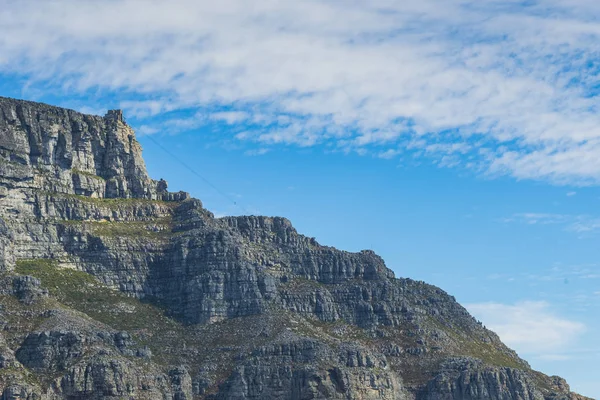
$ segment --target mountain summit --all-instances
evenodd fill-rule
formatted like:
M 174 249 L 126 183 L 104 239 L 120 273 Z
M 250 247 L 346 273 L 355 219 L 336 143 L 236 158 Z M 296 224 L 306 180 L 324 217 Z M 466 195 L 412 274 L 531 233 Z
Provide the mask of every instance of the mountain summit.
M 170 193 L 166 182 L 149 178 L 135 134 L 118 110 L 99 117 L 38 103 L 0 97 L 0 324 L 0 390 L 3 399 L 176 399 L 295 399 L 534 400 L 585 399 L 571 392 L 565 380 L 537 373 L 443 290 L 422 282 L 398 278 L 372 250 L 352 253 L 325 246 L 298 233 L 287 219 L 253 216 L 216 218 L 185 192 Z

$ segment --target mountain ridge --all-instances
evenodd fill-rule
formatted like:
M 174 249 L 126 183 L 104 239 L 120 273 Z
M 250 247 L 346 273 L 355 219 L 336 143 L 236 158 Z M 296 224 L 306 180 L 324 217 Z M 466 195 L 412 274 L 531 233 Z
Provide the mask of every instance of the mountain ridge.
M 251 216 L 217 218 L 186 192 L 170 193 L 166 182 L 149 178 L 135 134 L 116 109 L 101 117 L 38 103 L 0 97 L 0 267 L 4 281 L 0 313 L 6 333 L 0 336 L 0 383 L 4 398 L 43 399 L 197 399 L 328 398 L 361 399 L 585 399 L 571 391 L 564 380 L 535 372 L 443 290 L 422 282 L 398 278 L 372 250 L 352 253 L 321 245 L 313 239 L 299 234 L 286 218 Z

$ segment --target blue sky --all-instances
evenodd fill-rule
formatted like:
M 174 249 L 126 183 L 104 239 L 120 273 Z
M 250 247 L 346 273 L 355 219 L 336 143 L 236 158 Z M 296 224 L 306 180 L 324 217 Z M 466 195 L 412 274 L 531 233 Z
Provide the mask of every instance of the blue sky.
M 219 2 L 180 0 L 170 2 L 121 0 L 83 2 L 72 0 L 53 2 L 0 0 L 0 95 L 38 100 L 102 115 L 109 108 L 124 108 L 128 122 L 137 129 L 151 175 L 169 180 L 171 189 L 189 191 L 217 215 L 249 213 L 288 216 L 300 232 L 345 250 L 375 249 L 398 275 L 431 282 L 450 292 L 540 371 L 567 377 L 573 388 L 588 396 L 600 397 L 597 363 L 600 358 L 600 258 L 597 244 L 600 239 L 600 85 L 600 2 L 589 0 L 502 1 L 422 0 L 415 4 L 389 0 L 345 1 L 224 0 Z M 149 135 L 217 186 L 224 196 L 173 161 L 154 144 Z

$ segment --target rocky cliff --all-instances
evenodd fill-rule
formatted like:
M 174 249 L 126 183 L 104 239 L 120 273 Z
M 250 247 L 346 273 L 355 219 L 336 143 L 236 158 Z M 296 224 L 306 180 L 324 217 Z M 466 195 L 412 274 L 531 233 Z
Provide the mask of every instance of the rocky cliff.
M 0 390 L 3 399 L 416 399 L 428 400 L 475 399 L 580 399 L 562 379 L 537 373 L 441 289 L 408 279 L 397 279 L 374 252 L 349 253 L 324 246 L 298 233 L 287 219 L 249 216 L 217 218 L 185 193 L 169 193 L 166 182 L 149 179 L 135 135 L 118 110 L 101 117 L 31 102 L 0 98 Z

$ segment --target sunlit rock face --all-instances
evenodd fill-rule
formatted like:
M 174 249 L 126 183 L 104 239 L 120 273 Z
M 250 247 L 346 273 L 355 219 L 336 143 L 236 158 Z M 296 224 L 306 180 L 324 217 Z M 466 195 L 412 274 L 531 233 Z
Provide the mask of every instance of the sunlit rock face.
M 216 218 L 187 193 L 168 193 L 166 181 L 149 179 L 135 134 L 118 110 L 101 117 L 36 103 L 0 98 L 0 322 L 0 391 L 4 399 L 417 399 L 429 400 L 476 399 L 510 400 L 577 399 L 563 380 L 538 374 L 440 288 L 408 279 L 397 279 L 373 251 L 350 253 L 322 245 L 298 233 L 287 219 L 255 216 Z

